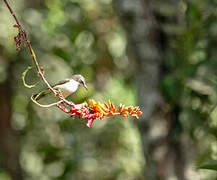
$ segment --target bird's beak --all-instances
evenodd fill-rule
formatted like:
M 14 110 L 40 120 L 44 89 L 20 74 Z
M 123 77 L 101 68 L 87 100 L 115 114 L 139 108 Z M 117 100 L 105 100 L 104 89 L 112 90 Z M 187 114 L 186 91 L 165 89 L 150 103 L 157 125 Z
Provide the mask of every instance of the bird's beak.
M 86 83 L 83 84 L 83 85 L 86 90 L 88 91 L 88 89 Z

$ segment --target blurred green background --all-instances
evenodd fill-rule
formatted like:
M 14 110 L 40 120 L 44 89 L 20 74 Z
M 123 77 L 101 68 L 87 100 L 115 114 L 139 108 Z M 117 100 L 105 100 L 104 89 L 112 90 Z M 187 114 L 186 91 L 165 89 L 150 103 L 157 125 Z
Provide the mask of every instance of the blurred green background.
M 139 120 L 127 119 L 121 117 L 107 118 L 102 121 L 96 119 L 91 128 L 86 128 L 84 120 L 69 117 L 55 107 L 49 108 L 41 108 L 31 102 L 30 95 L 46 87 L 42 82 L 34 90 L 26 89 L 23 85 L 21 79 L 22 72 L 29 66 L 33 65 L 31 57 L 25 45 L 18 53 L 13 38 L 17 33 L 17 29 L 12 27 L 15 23 L 10 13 L 2 1 L 0 8 L 0 163 L 0 180 L 101 180 L 158 180 L 212 180 L 217 179 L 216 171 L 197 170 L 197 166 L 211 159 L 217 159 L 217 104 L 217 4 L 216 0 L 162 1 L 139 0 L 20 0 L 9 2 L 28 34 L 40 65 L 44 67 L 47 80 L 52 84 L 76 73 L 82 74 L 86 79 L 89 92 L 82 87 L 69 98 L 76 103 L 80 103 L 90 98 L 103 102 L 110 98 L 115 104 L 139 105 L 144 113 Z M 32 71 L 27 76 L 28 83 L 33 83 L 39 80 L 36 73 Z

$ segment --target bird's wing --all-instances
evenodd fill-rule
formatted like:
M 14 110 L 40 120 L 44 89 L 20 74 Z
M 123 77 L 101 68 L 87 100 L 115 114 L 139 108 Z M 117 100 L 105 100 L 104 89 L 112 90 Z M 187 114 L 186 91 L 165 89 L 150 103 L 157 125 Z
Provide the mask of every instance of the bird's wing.
M 70 79 L 65 79 L 63 80 L 62 80 L 53 85 L 52 87 L 55 88 L 55 86 L 61 85 L 70 81 Z

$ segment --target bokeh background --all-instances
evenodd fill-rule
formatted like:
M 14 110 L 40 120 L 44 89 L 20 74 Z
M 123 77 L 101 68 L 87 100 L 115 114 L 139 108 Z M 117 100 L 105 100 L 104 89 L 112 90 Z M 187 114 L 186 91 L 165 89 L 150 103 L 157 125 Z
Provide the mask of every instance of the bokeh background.
M 211 159 L 217 159 L 217 110 L 216 106 L 217 96 L 217 2 L 213 0 L 179 0 L 175 1 L 169 0 L 160 1 L 144 0 L 25 0 L 9 1 L 10 3 L 28 34 L 40 65 L 44 67 L 47 80 L 52 84 L 75 73 L 79 73 L 86 77 L 89 90 L 87 93 L 82 86 L 70 99 L 76 103 L 80 103 L 90 98 L 103 102 L 110 98 L 115 104 L 122 103 L 128 105 L 139 105 L 143 113 L 139 120 L 119 117 L 96 120 L 91 128 L 86 128 L 84 120 L 69 117 L 55 107 L 49 108 L 41 108 L 32 103 L 30 99 L 30 95 L 46 87 L 42 82 L 35 89 L 26 89 L 23 85 L 21 79 L 22 72 L 29 66 L 33 65 L 31 57 L 25 46 L 17 52 L 13 38 L 17 33 L 17 29 L 12 27 L 15 23 L 7 8 L 2 1 L 0 5 L 0 163 L 0 180 L 7 180 L 145 180 L 212 180 L 217 179 L 216 172 L 207 170 L 198 170 L 197 166 Z M 27 77 L 27 81 L 33 84 L 39 80 L 35 72 L 31 71 Z

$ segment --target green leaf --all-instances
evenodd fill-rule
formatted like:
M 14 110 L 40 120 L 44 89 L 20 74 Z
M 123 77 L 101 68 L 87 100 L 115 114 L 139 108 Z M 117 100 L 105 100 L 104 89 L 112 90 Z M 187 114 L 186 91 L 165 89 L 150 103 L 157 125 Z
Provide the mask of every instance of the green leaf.
M 198 169 L 207 169 L 216 170 L 217 172 L 217 160 L 211 160 L 207 162 L 206 162 L 198 167 Z

